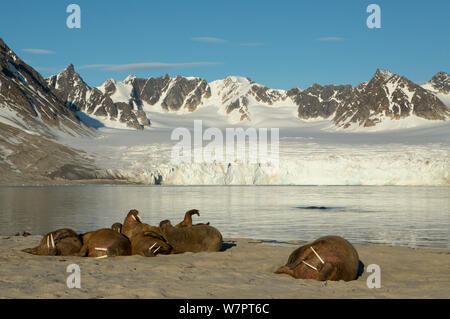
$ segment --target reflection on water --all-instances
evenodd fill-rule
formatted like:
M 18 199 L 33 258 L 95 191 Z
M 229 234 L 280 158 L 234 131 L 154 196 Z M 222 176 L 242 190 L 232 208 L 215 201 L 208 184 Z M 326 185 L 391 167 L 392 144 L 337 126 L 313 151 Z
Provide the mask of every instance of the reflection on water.
M 200 209 L 201 217 L 193 216 L 196 222 L 209 222 L 220 230 L 225 237 L 241 237 L 284 241 L 295 240 L 312 240 L 320 236 L 332 234 L 343 236 L 354 243 L 379 243 L 417 247 L 449 248 L 450 210 L 450 187 L 317 186 L 130 186 L 72 186 L 68 187 L 0 187 L 0 235 L 9 235 L 26 230 L 34 234 L 42 234 L 58 228 L 69 227 L 79 232 L 83 232 L 102 227 L 108 227 L 115 222 L 122 221 L 127 212 L 133 208 L 138 209 L 145 222 L 154 225 L 165 219 L 170 219 L 174 224 L 181 221 L 185 211 L 194 208 Z

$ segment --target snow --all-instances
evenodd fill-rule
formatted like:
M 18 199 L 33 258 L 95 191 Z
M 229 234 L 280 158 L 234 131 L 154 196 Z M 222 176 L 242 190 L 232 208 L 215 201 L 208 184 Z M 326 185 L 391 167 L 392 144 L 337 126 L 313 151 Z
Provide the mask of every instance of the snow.
M 0 105 L 0 123 L 2 123 L 16 128 L 26 132 L 26 133 L 34 135 L 40 135 L 35 132 L 33 132 L 29 125 L 25 122 L 21 116 L 6 105 Z
M 428 82 L 420 86 L 424 87 L 423 88 L 428 90 L 434 93 L 446 106 L 450 108 L 450 93 L 446 94 L 438 92 L 437 91 L 431 84 L 431 83 Z

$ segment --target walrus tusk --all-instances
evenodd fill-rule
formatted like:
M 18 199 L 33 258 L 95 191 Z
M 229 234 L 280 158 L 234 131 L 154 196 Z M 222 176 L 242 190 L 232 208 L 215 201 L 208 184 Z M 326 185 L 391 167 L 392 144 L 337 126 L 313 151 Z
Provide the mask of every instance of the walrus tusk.
M 95 257 L 95 259 L 99 259 L 106 258 L 109 256 L 107 255 L 102 255 L 104 256 Z
M 52 246 L 52 248 L 55 248 L 55 244 L 54 241 L 53 236 L 54 235 L 50 234 L 50 238 Z
M 141 222 L 142 222 L 141 217 L 140 218 L 139 214 L 136 215 L 138 221 Z
M 309 267 L 317 271 L 319 270 L 315 267 L 311 265 L 304 261 L 301 262 L 303 263 Z
M 49 241 L 49 236 L 47 236 L 47 248 L 50 248 Z
M 323 259 L 319 256 L 319 255 L 314 249 L 311 245 L 310 247 L 313 252 L 318 258 L 321 262 L 323 265 L 324 263 Z
M 153 254 L 154 254 L 159 250 L 160 246 L 158 246 L 158 247 L 154 252 L 153 250 Z
M 107 248 L 104 248 L 96 247 L 95 250 L 107 251 Z
M 136 221 L 136 217 L 133 215 L 130 216 Z
M 151 250 L 156 244 L 156 242 L 149 248 L 150 252 Z

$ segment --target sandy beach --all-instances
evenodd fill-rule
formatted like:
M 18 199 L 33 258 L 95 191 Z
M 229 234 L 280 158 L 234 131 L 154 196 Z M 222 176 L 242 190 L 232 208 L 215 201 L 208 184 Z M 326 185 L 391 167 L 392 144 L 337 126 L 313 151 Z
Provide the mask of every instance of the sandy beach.
M 438 249 L 416 249 L 378 245 L 355 245 L 361 260 L 365 266 L 364 272 L 357 280 L 350 282 L 323 282 L 295 279 L 287 275 L 272 273 L 286 262 L 289 255 L 299 244 L 273 245 L 250 239 L 226 239 L 224 244 L 226 248 L 223 252 L 172 255 L 149 258 L 138 256 L 117 257 L 101 259 L 58 256 L 36 256 L 21 252 L 23 248 L 36 246 L 43 236 L 0 236 L 0 298 L 276 298 L 450 298 L 450 251 Z M 69 264 L 79 264 L 81 272 L 81 288 L 67 288 L 66 281 L 69 275 L 66 271 Z M 368 288 L 366 282 L 369 275 L 366 268 L 370 264 L 378 264 L 381 268 L 381 288 Z

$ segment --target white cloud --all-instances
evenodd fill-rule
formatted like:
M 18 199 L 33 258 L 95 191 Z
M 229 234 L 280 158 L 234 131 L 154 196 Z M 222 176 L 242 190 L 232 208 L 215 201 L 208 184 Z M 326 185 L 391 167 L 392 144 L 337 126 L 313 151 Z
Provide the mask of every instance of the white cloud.
M 123 64 L 98 64 L 84 65 L 79 67 L 79 69 L 99 69 L 111 71 L 123 71 L 144 70 L 163 69 L 168 68 L 187 67 L 208 66 L 217 65 L 223 63 L 213 62 L 201 62 L 179 63 L 170 63 L 150 62 L 145 63 Z
M 23 53 L 24 52 L 35 54 L 55 54 L 55 52 L 50 50 L 40 49 L 33 48 L 30 48 L 26 49 L 22 49 Z
M 239 46 L 248 47 L 262 46 L 265 44 L 261 42 L 250 42 L 248 43 L 240 43 Z
M 198 42 L 213 43 L 224 43 L 228 41 L 226 40 L 214 37 L 192 37 L 191 40 L 194 41 Z

